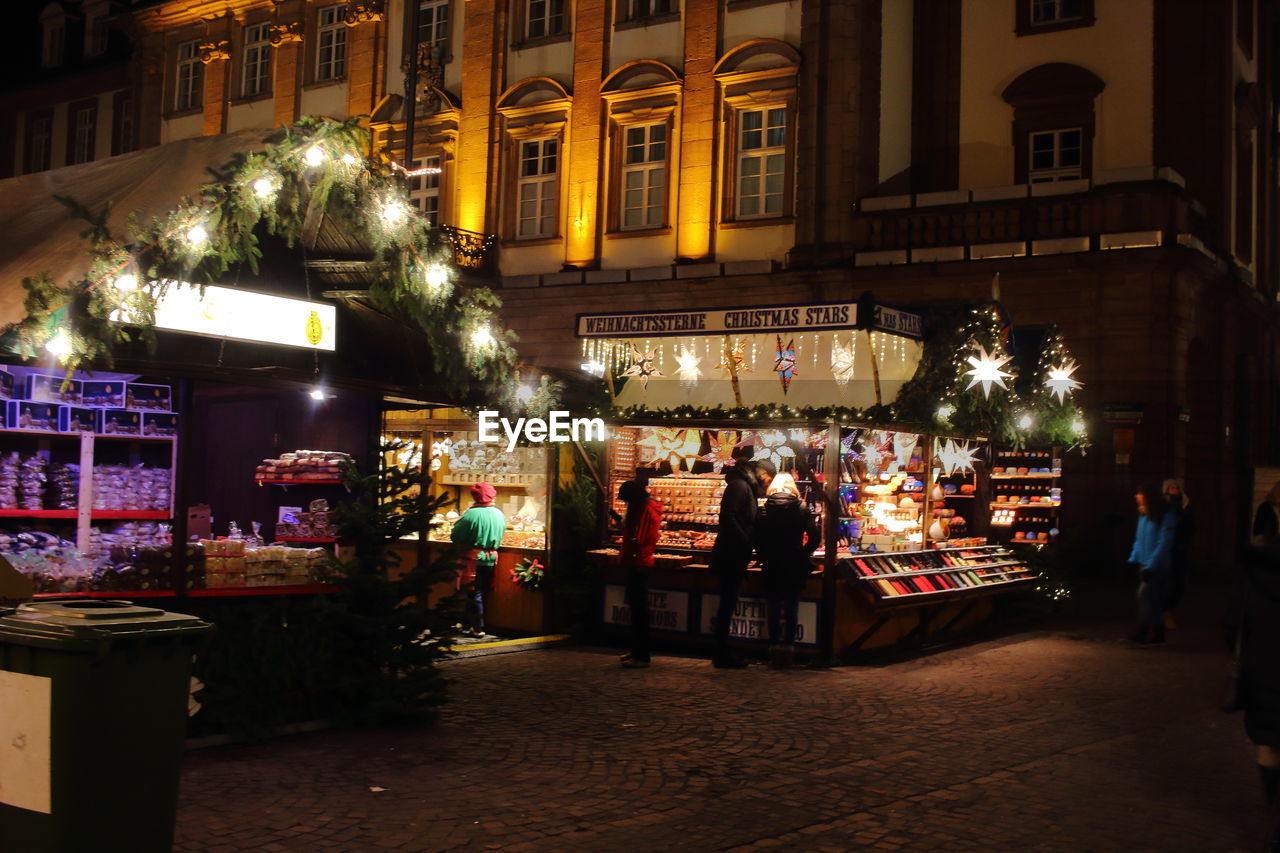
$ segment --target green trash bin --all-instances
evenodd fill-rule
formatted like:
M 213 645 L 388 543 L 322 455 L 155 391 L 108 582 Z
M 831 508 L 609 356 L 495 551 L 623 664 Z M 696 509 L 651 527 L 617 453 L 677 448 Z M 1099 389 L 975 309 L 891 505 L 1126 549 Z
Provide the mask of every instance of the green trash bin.
M 112 600 L 74 600 L 20 605 L 15 611 L 0 611 L 0 850 L 5 853 L 158 852 L 172 849 L 180 764 L 184 746 L 192 657 L 212 626 L 194 617 Z

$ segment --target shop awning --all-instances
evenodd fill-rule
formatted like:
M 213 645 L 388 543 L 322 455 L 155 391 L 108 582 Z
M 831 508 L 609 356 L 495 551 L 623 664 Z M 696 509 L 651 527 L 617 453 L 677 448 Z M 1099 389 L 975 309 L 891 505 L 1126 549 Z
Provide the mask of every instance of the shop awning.
M 71 218 L 69 210 L 55 199 L 56 195 L 69 196 L 95 213 L 111 204 L 110 226 L 118 230 L 132 213 L 144 221 L 173 209 L 183 196 L 193 195 L 209 178 L 208 170 L 227 161 L 233 154 L 260 146 L 262 131 L 244 131 L 236 133 L 188 139 L 88 163 L 51 170 L 0 181 L 0 330 L 24 319 L 22 278 L 47 272 L 58 282 L 82 278 L 89 265 L 88 244 L 80 235 L 86 224 Z

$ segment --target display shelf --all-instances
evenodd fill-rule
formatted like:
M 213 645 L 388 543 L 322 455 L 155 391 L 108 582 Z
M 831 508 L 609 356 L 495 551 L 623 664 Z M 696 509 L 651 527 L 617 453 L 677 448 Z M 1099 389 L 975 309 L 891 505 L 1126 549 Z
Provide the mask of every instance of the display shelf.
M 125 600 L 143 598 L 154 598 L 177 597 L 177 592 L 173 590 L 138 590 L 134 591 L 120 590 L 93 590 L 95 591 L 72 592 L 51 592 L 35 593 L 32 598 L 38 600 L 76 598 L 105 599 L 120 599 Z
M 167 520 L 173 517 L 169 510 L 92 510 L 90 516 L 94 520 Z M 80 512 L 76 509 L 36 510 L 12 509 L 0 509 L 0 518 L 66 519 L 77 519 Z
M 1022 566 L 1025 570 L 1025 565 L 1019 560 L 994 563 L 980 563 L 963 566 L 944 567 L 933 569 L 910 570 L 891 574 L 859 575 L 859 577 L 868 580 L 897 578 L 978 570 L 987 570 L 1012 566 Z
M 160 442 L 172 443 L 177 439 L 172 436 L 153 436 L 118 434 L 88 433 L 10 428 L 0 428 L 0 435 L 27 435 L 46 438 L 60 438 L 79 441 L 83 435 L 92 436 L 95 441 L 102 440 Z
M 950 598 L 962 598 L 968 595 L 978 595 L 995 591 L 1002 591 L 1016 585 L 1023 585 L 1040 581 L 1038 576 L 1027 577 L 981 584 L 977 586 L 944 590 L 881 596 L 876 603 L 890 607 L 900 604 L 914 604 L 926 599 L 943 597 Z
M 345 587 L 340 584 L 316 583 L 312 584 L 261 586 L 212 587 L 191 590 L 185 594 L 191 597 L 229 597 L 248 596 L 324 594 L 344 591 Z
M 342 485 L 343 481 L 339 479 L 263 479 L 255 478 L 255 482 L 260 485 L 292 486 L 303 485 L 332 486 Z
M 989 506 L 994 509 L 1025 509 L 1029 508 L 1036 509 L 1048 509 L 1061 507 L 1061 502 L 1051 502 L 1043 501 L 1025 504 L 1014 502 L 996 502 L 992 501 Z
M 1060 479 L 1062 475 L 1049 473 L 1007 474 L 1009 473 L 995 474 L 990 475 L 991 480 L 1013 480 L 1036 479 Z
M 455 478 L 443 479 L 438 480 L 439 485 L 454 486 L 471 486 L 480 481 L 488 482 L 496 488 L 521 489 L 529 488 L 535 485 L 533 482 L 523 483 L 499 483 L 481 479 L 461 479 Z

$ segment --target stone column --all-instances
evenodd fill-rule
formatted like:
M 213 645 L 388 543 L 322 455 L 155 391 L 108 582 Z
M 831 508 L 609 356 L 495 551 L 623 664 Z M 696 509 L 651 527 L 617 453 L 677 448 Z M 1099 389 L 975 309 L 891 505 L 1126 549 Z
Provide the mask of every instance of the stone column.
M 497 172 L 497 127 L 494 108 L 496 99 L 502 93 L 506 51 L 506 3 L 502 0 L 465 0 L 463 12 L 464 42 L 462 61 L 461 104 L 457 156 L 455 224 L 464 229 L 484 233 L 497 232 L 498 212 L 492 186 Z
M 305 8 L 301 0 L 286 0 L 277 5 L 277 19 L 271 30 L 274 68 L 273 81 L 273 124 L 277 126 L 292 125 L 300 116 L 300 98 L 303 81 L 304 56 L 303 33 Z
M 566 263 L 581 267 L 595 267 L 599 259 L 598 218 L 600 214 L 602 107 L 599 91 L 607 58 L 609 4 L 602 0 L 577 0 L 574 33 L 573 103 L 570 114 L 565 162 L 568 172 L 566 191 Z
M 231 47 L 233 15 L 229 12 L 208 21 L 207 34 L 200 47 L 201 61 L 205 63 L 203 97 L 203 136 L 226 133 L 230 93 Z
M 371 113 L 381 93 L 382 68 L 385 62 L 385 22 L 383 13 L 370 14 L 352 21 L 352 13 L 348 12 L 347 60 L 346 67 L 347 89 L 347 116 L 367 115 Z
M 713 72 L 718 52 L 722 0 L 686 0 L 684 10 L 685 68 L 682 107 L 678 208 L 675 220 L 677 227 L 677 252 L 679 257 L 697 260 L 711 258 L 714 252 L 717 194 L 715 178 L 715 149 L 719 136 L 716 83 Z

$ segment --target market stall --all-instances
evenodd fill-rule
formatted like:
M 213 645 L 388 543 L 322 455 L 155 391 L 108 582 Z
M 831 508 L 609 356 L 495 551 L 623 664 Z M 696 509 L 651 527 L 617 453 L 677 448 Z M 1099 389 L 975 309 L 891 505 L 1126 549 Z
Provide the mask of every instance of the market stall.
M 601 374 L 613 399 L 616 423 L 611 436 L 608 488 L 612 499 L 621 481 L 640 478 L 664 505 L 664 522 L 651 581 L 654 636 L 676 641 L 710 641 L 718 599 L 718 581 L 709 568 L 725 468 L 741 458 L 768 459 L 778 470 L 793 473 L 805 504 L 821 520 L 824 540 L 802 598 L 798 644 L 813 651 L 848 653 L 970 628 L 990 615 L 992 597 L 1039 582 L 1022 557 L 1007 547 L 1009 541 L 1047 543 L 1058 527 L 1002 536 L 1003 512 L 1013 506 L 1029 512 L 1061 506 L 1061 488 L 1047 483 L 1062 472 L 1057 453 L 1032 466 L 1030 450 L 1019 465 L 981 435 L 958 435 L 941 399 L 932 401 L 928 430 L 897 427 L 892 404 L 907 383 L 917 378 L 923 353 L 921 315 L 864 301 L 851 303 L 578 317 L 584 368 Z M 630 618 L 616 542 L 592 553 L 603 574 L 598 613 L 605 632 L 625 630 Z M 765 609 L 758 567 L 751 567 L 729 635 L 747 643 L 764 642 Z M 976 386 L 1010 376 L 985 348 L 973 356 L 970 377 Z M 1016 482 L 1025 484 L 1016 494 L 1005 489 Z

